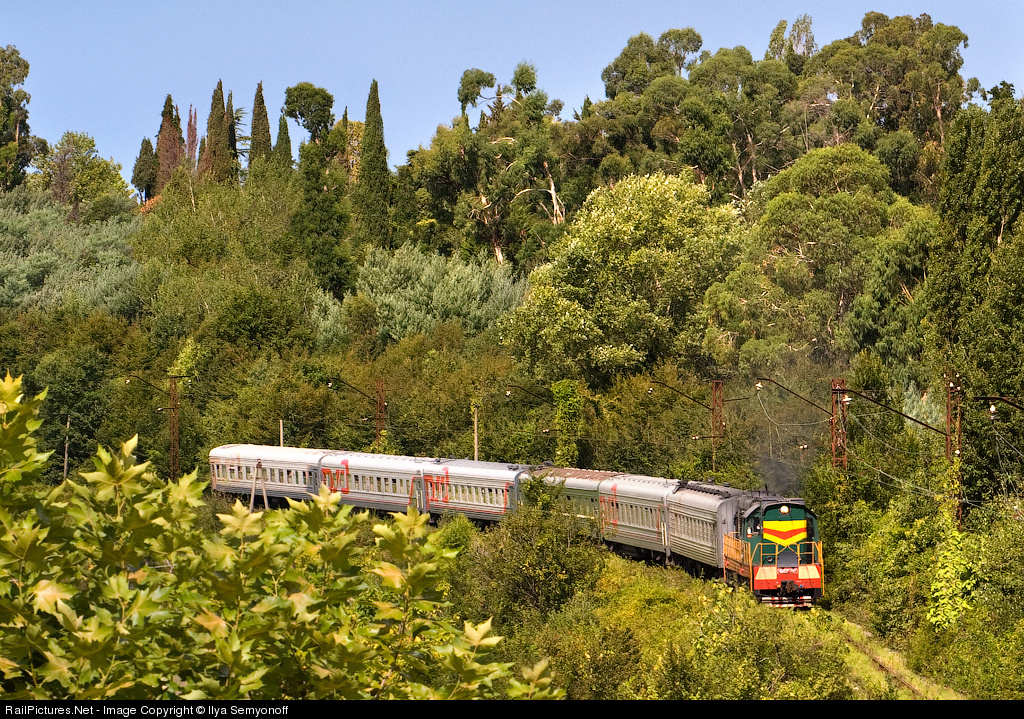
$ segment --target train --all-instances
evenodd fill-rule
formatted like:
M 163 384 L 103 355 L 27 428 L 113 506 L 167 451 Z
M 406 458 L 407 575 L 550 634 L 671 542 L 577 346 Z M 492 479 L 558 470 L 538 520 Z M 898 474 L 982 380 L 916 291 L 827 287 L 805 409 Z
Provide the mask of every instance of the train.
M 212 449 L 209 457 L 212 488 L 221 492 L 303 500 L 326 485 L 330 491 L 339 493 L 343 504 L 386 512 L 405 512 L 410 507 L 435 516 L 456 512 L 474 520 L 497 521 L 520 505 L 523 483 L 536 479 L 557 486 L 579 516 L 591 520 L 601 539 L 630 555 L 719 572 L 726 581 L 747 587 L 764 603 L 781 607 L 809 608 L 823 595 L 824 566 L 816 516 L 801 499 L 704 482 L 678 480 L 618 472 L 444 458 L 409 457 L 347 451 L 229 443 Z

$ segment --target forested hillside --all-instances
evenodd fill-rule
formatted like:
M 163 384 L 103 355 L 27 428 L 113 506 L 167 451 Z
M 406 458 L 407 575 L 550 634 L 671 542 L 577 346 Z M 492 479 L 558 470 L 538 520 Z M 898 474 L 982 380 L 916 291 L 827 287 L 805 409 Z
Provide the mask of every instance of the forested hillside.
M 909 666 L 971 696 L 1022 698 L 1024 519 L 1020 506 L 1024 465 L 1024 239 L 1015 236 L 1024 201 L 1024 104 L 1011 84 L 986 89 L 960 75 L 967 35 L 930 18 L 869 13 L 848 37 L 819 44 L 807 15 L 766 30 L 764 55 L 743 47 L 708 49 L 693 27 L 633 36 L 600 73 L 606 94 L 570 109 L 544 92 L 542 67 L 468 68 L 452 92 L 463 110 L 390 170 L 376 81 L 368 88 L 362 122 L 348 117 L 363 102 L 302 81 L 273 99 L 257 88 L 227 88 L 214 77 L 208 116 L 167 96 L 125 184 L 118 163 L 103 158 L 86 128 L 45 139 L 31 135 L 25 80 L 31 63 L 12 46 L 0 49 L 0 368 L 22 378 L 25 396 L 47 392 L 35 438 L 52 460 L 32 471 L 53 485 L 89 466 L 98 444 L 114 448 L 137 433 L 134 455 L 163 477 L 203 467 L 209 448 L 226 443 L 278 444 L 281 424 L 285 444 L 528 463 L 543 462 L 774 489 L 805 497 L 820 517 L 827 567 L 826 602 L 907 655 Z M 591 622 L 597 636 L 620 637 L 630 618 L 585 606 L 594 594 L 527 617 L 497 617 L 506 633 L 530 623 L 533 639 L 513 638 L 508 660 L 531 665 L 536 654 L 559 656 L 558 623 Z M 660 654 L 644 666 L 675 662 L 692 681 L 683 687 L 667 673 L 647 684 L 578 684 L 574 696 L 716 696 L 691 683 L 716 674 L 716 645 L 700 654 Z M 849 696 L 837 673 L 824 685 L 802 677 L 794 696 Z M 711 381 L 725 381 L 724 425 L 711 425 Z M 467 602 L 459 617 L 484 622 Z M 769 696 L 767 680 L 744 696 Z M 625 639 L 617 660 L 637 654 Z M 749 610 L 727 605 L 733 619 Z

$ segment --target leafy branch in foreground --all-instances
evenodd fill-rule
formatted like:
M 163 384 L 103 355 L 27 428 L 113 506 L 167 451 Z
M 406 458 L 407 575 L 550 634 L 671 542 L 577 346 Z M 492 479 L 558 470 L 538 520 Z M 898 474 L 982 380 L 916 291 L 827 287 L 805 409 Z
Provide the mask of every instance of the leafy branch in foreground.
M 496 680 L 508 678 L 511 664 L 487 663 L 487 654 L 501 639 L 490 634 L 490 621 L 456 630 L 440 618 L 439 560 L 454 553 L 434 548 L 424 514 L 395 514 L 394 526 L 376 525 L 377 553 L 365 556 L 354 540 L 367 513 L 355 514 L 325 488 L 307 503 L 291 502 L 288 509 L 251 514 L 237 501 L 230 514 L 222 514 L 219 536 L 205 538 L 194 523 L 204 487 L 194 472 L 171 484 L 159 479 L 148 463 L 135 462 L 136 437 L 122 445 L 119 452 L 97 449 L 94 471 L 54 489 L 36 483 L 48 455 L 37 452 L 34 436 L 43 395 L 25 401 L 20 381 L 7 377 L 0 385 L 0 572 L 0 689 L 8 698 L 468 698 L 497 696 Z M 507 697 L 558 698 L 543 662 L 505 683 Z

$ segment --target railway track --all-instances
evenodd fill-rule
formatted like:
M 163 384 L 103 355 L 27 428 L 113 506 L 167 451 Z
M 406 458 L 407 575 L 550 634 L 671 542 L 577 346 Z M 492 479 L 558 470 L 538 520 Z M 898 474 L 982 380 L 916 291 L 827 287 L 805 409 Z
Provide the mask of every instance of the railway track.
M 864 657 L 885 677 L 889 678 L 905 690 L 914 699 L 963 699 L 963 697 L 952 690 L 935 684 L 900 666 L 896 666 L 892 660 L 882 655 L 888 651 L 880 652 L 861 636 L 868 634 L 862 627 L 834 613 L 842 636 L 848 645 Z

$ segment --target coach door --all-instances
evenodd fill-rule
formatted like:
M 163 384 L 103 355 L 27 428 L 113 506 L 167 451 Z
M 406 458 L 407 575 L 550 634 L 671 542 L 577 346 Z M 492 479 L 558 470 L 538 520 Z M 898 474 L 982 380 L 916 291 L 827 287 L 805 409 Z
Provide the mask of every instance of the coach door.
M 422 469 L 418 469 L 412 477 L 410 485 L 410 493 L 409 502 L 410 506 L 414 506 L 422 513 L 429 513 L 428 491 Z

